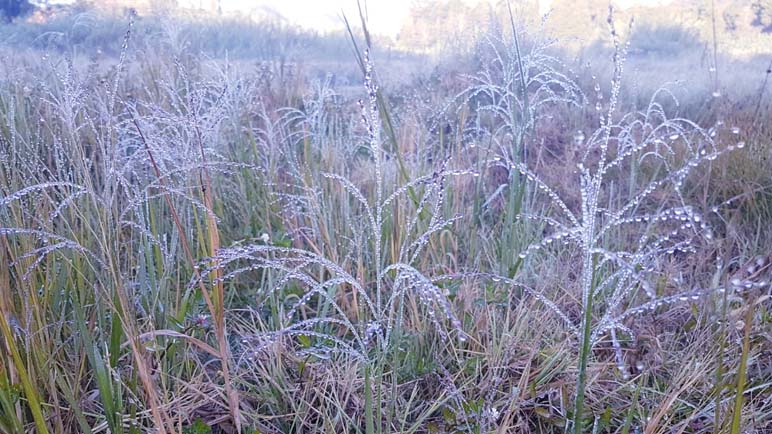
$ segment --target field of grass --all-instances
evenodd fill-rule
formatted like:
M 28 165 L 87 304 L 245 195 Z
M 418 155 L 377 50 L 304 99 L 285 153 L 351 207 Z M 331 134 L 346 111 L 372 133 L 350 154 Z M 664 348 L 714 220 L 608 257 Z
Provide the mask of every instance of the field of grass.
M 197 34 L 189 22 L 117 20 L 81 15 L 44 25 L 16 24 L 0 28 L 0 369 L 0 433 L 38 433 L 772 433 L 772 82 L 766 59 L 701 63 L 688 49 L 654 62 L 621 41 L 572 55 L 505 16 L 506 25 L 479 38 L 471 52 L 427 67 L 422 57 L 380 49 L 360 27 L 349 28 L 350 40 L 340 49 L 343 36 L 315 37 L 275 27 L 259 34 L 278 41 L 253 46 L 254 25 L 210 24 Z M 234 52 L 212 38 L 228 30 L 244 43 Z M 674 74 L 683 74 L 692 83 L 672 84 Z

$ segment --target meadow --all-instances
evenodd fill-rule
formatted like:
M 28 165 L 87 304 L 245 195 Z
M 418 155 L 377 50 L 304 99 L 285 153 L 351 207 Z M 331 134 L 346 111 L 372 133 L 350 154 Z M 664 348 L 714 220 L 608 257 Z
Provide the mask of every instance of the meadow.
M 323 36 L 279 25 L 126 16 L 107 18 L 83 11 L 40 24 L 17 23 L 0 28 L 0 433 L 49 433 L 761 433 L 772 432 L 772 88 L 769 57 L 734 59 L 677 30 L 646 28 L 623 40 L 619 23 L 609 18 L 609 43 L 569 52 L 533 27 L 525 28 L 505 8 L 499 23 L 469 41 L 468 49 L 427 55 L 386 48 L 357 17 L 349 17 L 340 34 Z

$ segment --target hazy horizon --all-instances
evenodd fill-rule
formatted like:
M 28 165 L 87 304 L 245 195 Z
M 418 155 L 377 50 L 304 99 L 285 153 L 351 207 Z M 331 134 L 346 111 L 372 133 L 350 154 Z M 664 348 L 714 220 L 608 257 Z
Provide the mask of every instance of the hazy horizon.
M 329 31 L 341 29 L 341 11 L 348 16 L 358 16 L 357 0 L 285 0 L 281 1 L 271 0 L 220 0 L 222 9 L 228 11 L 246 13 L 268 8 L 276 12 L 293 24 L 320 31 Z M 369 26 L 374 33 L 393 37 L 397 35 L 409 14 L 411 7 L 429 2 L 425 0 L 377 0 L 375 1 L 362 1 L 362 7 L 366 10 Z M 671 3 L 673 0 L 611 0 L 615 7 L 622 9 L 638 6 L 658 6 Z M 553 0 L 537 0 L 539 4 L 539 10 L 542 15 L 550 12 Z M 470 4 L 483 4 L 496 5 L 496 0 L 459 0 L 463 3 Z M 179 0 L 180 4 L 194 7 L 203 0 Z M 440 0 L 446 3 L 452 0 Z

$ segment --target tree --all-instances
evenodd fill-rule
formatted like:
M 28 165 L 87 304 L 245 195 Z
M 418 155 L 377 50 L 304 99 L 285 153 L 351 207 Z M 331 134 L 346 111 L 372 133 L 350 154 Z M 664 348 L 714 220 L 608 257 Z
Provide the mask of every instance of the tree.
M 754 18 L 751 24 L 756 27 L 761 27 L 763 32 L 768 33 L 772 32 L 772 0 L 758 0 L 751 5 L 753 12 Z
M 0 19 L 9 22 L 13 19 L 28 12 L 33 8 L 29 0 L 0 0 Z

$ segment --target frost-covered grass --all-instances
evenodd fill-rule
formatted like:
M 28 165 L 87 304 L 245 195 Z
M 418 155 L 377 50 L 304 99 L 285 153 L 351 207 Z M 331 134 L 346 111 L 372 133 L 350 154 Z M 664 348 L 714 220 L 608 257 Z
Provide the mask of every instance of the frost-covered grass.
M 353 100 L 337 90 L 332 77 L 313 81 L 284 66 L 285 58 L 248 68 L 198 54 L 166 33 L 137 45 L 130 26 L 115 58 L 82 65 L 61 54 L 19 56 L 0 65 L 0 426 L 2 432 L 427 432 L 759 432 L 772 426 L 772 338 L 770 334 L 770 137 L 766 104 L 704 106 L 705 114 L 681 109 L 676 86 L 633 97 L 625 76 L 627 46 L 617 43 L 608 61 L 614 71 L 606 82 L 577 73 L 545 42 L 512 27 L 481 39 L 463 71 L 394 88 L 382 87 L 381 70 L 389 66 L 359 40 L 351 63 L 360 67 L 363 85 Z

